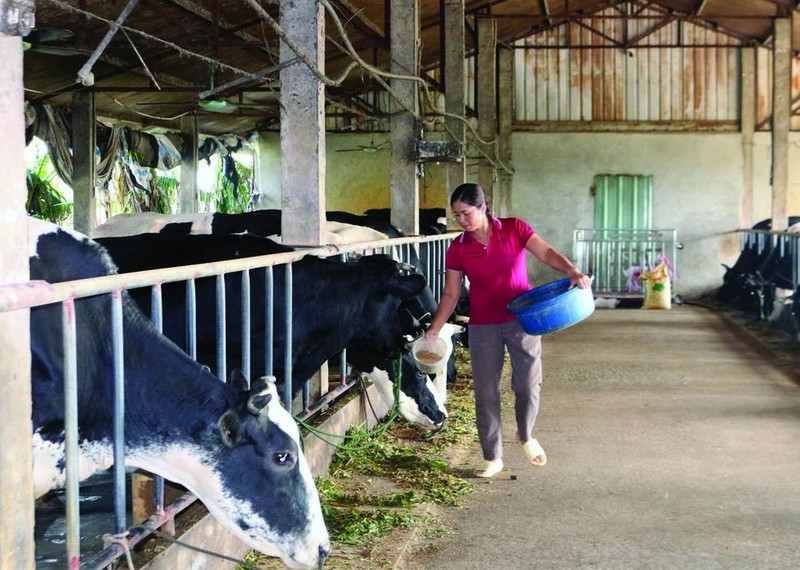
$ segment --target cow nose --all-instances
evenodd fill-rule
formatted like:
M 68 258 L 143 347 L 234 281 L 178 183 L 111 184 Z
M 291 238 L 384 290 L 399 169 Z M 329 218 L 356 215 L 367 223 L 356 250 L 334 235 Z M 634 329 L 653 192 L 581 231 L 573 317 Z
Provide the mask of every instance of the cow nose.
M 323 570 L 324 563 L 328 556 L 330 552 L 330 548 L 323 545 L 320 545 L 318 548 L 319 557 L 318 555 L 318 570 Z

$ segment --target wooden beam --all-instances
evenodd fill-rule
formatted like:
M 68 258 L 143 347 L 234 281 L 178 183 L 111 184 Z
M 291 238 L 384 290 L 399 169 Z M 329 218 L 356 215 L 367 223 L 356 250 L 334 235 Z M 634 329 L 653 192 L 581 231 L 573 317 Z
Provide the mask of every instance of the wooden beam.
M 496 60 L 497 38 L 497 22 L 492 19 L 484 18 L 477 21 L 478 35 L 477 75 L 478 86 L 477 90 L 478 130 L 481 139 L 485 141 L 492 141 L 491 144 L 480 144 L 481 150 L 484 155 L 484 159 L 480 161 L 478 171 L 478 182 L 485 190 L 489 203 L 493 206 L 493 195 L 495 168 L 493 163 L 496 156 L 497 124 L 496 115 Z
M 73 94 L 72 107 L 72 119 L 73 177 L 72 181 L 73 195 L 73 227 L 78 231 L 88 235 L 97 224 L 95 184 L 96 121 L 95 98 L 93 93 L 85 91 L 78 91 Z
M 791 18 L 781 18 L 774 21 L 775 39 L 773 51 L 773 91 L 772 182 L 772 230 L 777 231 L 785 230 L 788 226 L 789 156 L 789 137 L 791 125 L 791 72 L 792 68 L 791 45 Z

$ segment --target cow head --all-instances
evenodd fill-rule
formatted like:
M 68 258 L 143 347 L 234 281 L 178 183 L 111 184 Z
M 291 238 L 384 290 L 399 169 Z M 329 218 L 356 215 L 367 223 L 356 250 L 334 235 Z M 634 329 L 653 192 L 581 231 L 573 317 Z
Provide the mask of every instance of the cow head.
M 370 298 L 364 300 L 361 306 L 364 312 L 361 316 L 360 322 L 370 324 L 361 330 L 355 331 L 351 341 L 348 345 L 348 350 L 354 348 L 363 354 L 370 355 L 373 361 L 398 358 L 406 339 L 404 337 L 409 331 L 403 328 L 400 306 L 405 301 L 420 294 L 426 287 L 425 277 L 410 270 L 405 264 L 399 263 L 384 255 L 371 255 L 359 258 L 358 263 L 374 268 L 369 274 L 374 275 L 375 283 L 371 289 Z
M 400 366 L 398 371 L 394 362 L 387 362 L 373 368 L 366 372 L 362 371 L 362 376 L 371 380 L 375 385 L 383 401 L 391 408 L 395 403 L 395 395 L 399 393 L 398 411 L 403 418 L 412 423 L 426 429 L 442 429 L 447 418 L 447 413 L 442 399 L 433 382 L 433 377 L 418 370 L 410 351 L 405 350 L 400 359 Z M 400 376 L 400 385 L 397 387 L 397 371 Z
M 312 568 L 321 566 L 330 549 L 329 538 L 323 519 L 317 491 L 309 468 L 300 447 L 299 431 L 292 417 L 282 406 L 272 379 L 261 378 L 223 413 L 215 424 L 200 435 L 196 447 L 184 447 L 181 462 L 175 462 L 175 455 L 182 450 L 167 452 L 164 458 L 171 466 L 148 465 L 152 470 L 184 485 L 200 497 L 213 516 L 251 547 L 272 556 L 279 556 L 287 566 L 294 568 Z

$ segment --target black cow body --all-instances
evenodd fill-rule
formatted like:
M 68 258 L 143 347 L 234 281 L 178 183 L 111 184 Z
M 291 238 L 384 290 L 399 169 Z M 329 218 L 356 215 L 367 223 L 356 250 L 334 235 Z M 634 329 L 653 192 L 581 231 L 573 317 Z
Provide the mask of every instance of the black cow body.
M 424 276 L 406 273 L 403 268 L 386 256 L 373 255 L 346 262 L 308 256 L 293 264 L 292 365 L 293 393 L 328 359 L 346 348 L 358 350 L 376 364 L 380 359 L 399 357 L 404 341 L 398 309 L 402 301 L 419 294 L 425 287 Z M 152 235 L 96 240 L 106 248 L 121 272 L 162 268 L 254 256 L 285 251 L 285 247 L 255 236 Z M 197 360 L 217 370 L 216 291 L 215 278 L 205 278 L 196 280 L 197 316 Z M 256 376 L 264 372 L 266 323 L 264 270 L 253 270 L 250 276 L 252 366 Z M 241 278 L 238 273 L 225 276 L 227 327 L 227 369 L 241 366 Z M 164 333 L 181 347 L 187 347 L 185 288 L 182 282 L 162 286 L 164 310 Z M 274 375 L 282 382 L 285 378 L 284 354 L 286 343 L 285 328 L 285 266 L 275 266 L 273 273 L 274 295 Z M 150 291 L 141 290 L 130 293 L 146 313 L 150 310 Z
M 281 406 L 273 384 L 257 380 L 249 392 L 242 392 L 218 380 L 157 331 L 124 292 L 122 296 L 125 394 L 125 465 L 142 468 L 186 486 L 205 503 L 212 515 L 247 544 L 270 555 L 280 556 L 287 565 L 298 568 L 317 567 L 328 553 L 329 543 L 314 482 L 299 446 L 299 434 L 291 416 Z M 111 447 L 113 419 L 113 365 L 109 295 L 76 299 L 74 314 L 77 335 L 78 415 L 81 479 L 114 461 Z M 30 309 L 35 484 L 37 495 L 64 484 L 64 350 L 61 307 L 53 304 Z M 54 283 L 116 273 L 105 251 L 90 240 L 46 223 L 30 219 L 30 242 L 37 245 L 30 259 L 31 279 Z

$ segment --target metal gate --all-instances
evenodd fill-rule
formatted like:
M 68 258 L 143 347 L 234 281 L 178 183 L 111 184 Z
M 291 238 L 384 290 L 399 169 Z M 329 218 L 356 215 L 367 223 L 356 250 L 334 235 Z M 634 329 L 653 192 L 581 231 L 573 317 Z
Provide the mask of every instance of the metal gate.
M 653 268 L 661 262 L 665 262 L 670 270 L 673 295 L 675 295 L 677 274 L 676 253 L 680 247 L 676 240 L 676 229 L 602 229 L 583 228 L 573 230 L 573 257 L 580 268 L 594 276 L 593 289 L 597 295 L 616 297 L 635 297 L 642 296 L 640 274 Z

